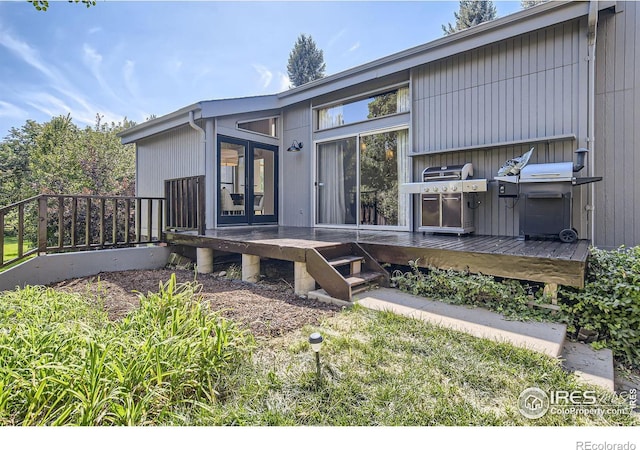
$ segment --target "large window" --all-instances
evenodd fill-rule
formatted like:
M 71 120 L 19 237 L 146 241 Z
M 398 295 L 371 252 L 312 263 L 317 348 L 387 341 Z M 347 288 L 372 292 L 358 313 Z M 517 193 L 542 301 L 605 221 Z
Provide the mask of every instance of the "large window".
M 317 110 L 317 130 L 321 130 L 340 126 L 409 111 L 410 107 L 409 102 L 409 91 L 408 87 L 403 87 L 381 93 L 362 99 L 345 102 Z
M 407 182 L 410 175 L 410 165 L 408 155 L 408 129 L 374 132 L 317 144 L 316 177 L 316 223 L 320 225 L 341 225 L 406 227 L 409 203 L 406 195 L 399 195 L 398 190 L 399 184 Z

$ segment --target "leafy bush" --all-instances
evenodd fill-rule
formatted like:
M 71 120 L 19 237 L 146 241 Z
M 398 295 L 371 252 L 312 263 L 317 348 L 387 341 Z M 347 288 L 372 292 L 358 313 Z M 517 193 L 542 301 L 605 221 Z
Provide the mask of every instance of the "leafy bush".
M 90 305 L 80 296 L 38 287 L 30 287 L 3 294 L 0 298 L 0 425 L 142 425 L 160 422 L 169 423 L 178 415 L 182 421 L 189 411 L 196 415 L 220 399 L 231 386 L 233 373 L 249 355 L 252 345 L 251 337 L 201 304 L 197 295 L 197 286 L 193 283 L 177 285 L 175 275 L 156 293 L 141 297 L 141 307 L 117 323 L 109 322 L 105 313 L 96 305 Z
M 524 285 L 515 280 L 497 280 L 492 276 L 449 270 L 438 269 L 431 267 L 426 270 L 421 270 L 418 266 L 416 261 L 410 261 L 411 272 L 395 271 L 392 275 L 391 281 L 397 287 L 404 291 L 412 294 L 441 300 L 448 303 L 480 306 L 501 313 L 510 318 L 524 320 L 548 317 L 549 312 L 545 310 L 532 309 L 528 305 L 536 299 L 534 292 L 541 292 L 536 286 Z
M 583 290 L 563 287 L 559 293 L 563 308 L 570 317 L 569 323 L 571 332 L 583 328 L 598 332 L 597 346 L 610 348 L 618 359 L 632 366 L 640 366 L 640 247 L 626 248 L 622 247 L 613 251 L 608 251 L 592 248 L 588 265 L 586 283 Z

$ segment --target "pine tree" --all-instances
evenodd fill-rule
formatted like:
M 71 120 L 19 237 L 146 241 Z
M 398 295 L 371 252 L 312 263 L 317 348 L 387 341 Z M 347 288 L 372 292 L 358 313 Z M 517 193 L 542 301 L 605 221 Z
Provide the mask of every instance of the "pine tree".
M 463 30 L 482 23 L 495 19 L 497 15 L 497 11 L 493 1 L 487 0 L 461 0 L 458 13 L 454 12 L 454 15 L 456 20 L 455 27 L 450 23 L 446 26 L 442 26 L 445 35 L 449 35 L 458 31 Z
M 290 81 L 294 87 L 296 87 L 314 80 L 324 77 L 326 65 L 323 58 L 323 51 L 318 49 L 312 37 L 301 34 L 298 38 L 289 56 L 287 68 Z
M 549 0 L 521 0 L 521 6 L 523 9 L 527 9 L 534 6 L 547 2 Z

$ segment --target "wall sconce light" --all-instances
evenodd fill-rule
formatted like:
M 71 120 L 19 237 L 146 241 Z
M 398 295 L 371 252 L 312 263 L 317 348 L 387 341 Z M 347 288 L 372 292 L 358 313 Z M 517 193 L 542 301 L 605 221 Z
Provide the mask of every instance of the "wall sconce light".
M 293 142 L 291 146 L 286 150 L 289 152 L 298 152 L 303 148 L 303 144 L 302 143 L 297 141 L 298 140 L 293 140 Z
M 319 353 L 322 345 L 323 339 L 320 333 L 316 332 L 310 335 L 308 340 L 312 350 L 315 352 L 316 365 L 317 375 L 317 383 L 319 387 L 321 380 L 320 357 Z

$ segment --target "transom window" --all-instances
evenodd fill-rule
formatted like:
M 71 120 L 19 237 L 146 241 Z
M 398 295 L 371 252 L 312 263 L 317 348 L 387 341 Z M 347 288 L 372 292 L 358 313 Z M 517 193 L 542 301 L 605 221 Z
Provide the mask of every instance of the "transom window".
M 373 95 L 366 98 L 346 102 L 323 108 L 317 110 L 317 131 L 363 121 L 409 111 L 410 107 L 409 95 L 409 91 L 408 87 L 402 87 L 385 92 Z
M 278 117 L 273 117 L 271 118 L 267 118 L 250 121 L 242 122 L 237 122 L 237 128 L 240 129 L 260 134 L 272 137 L 278 137 Z

